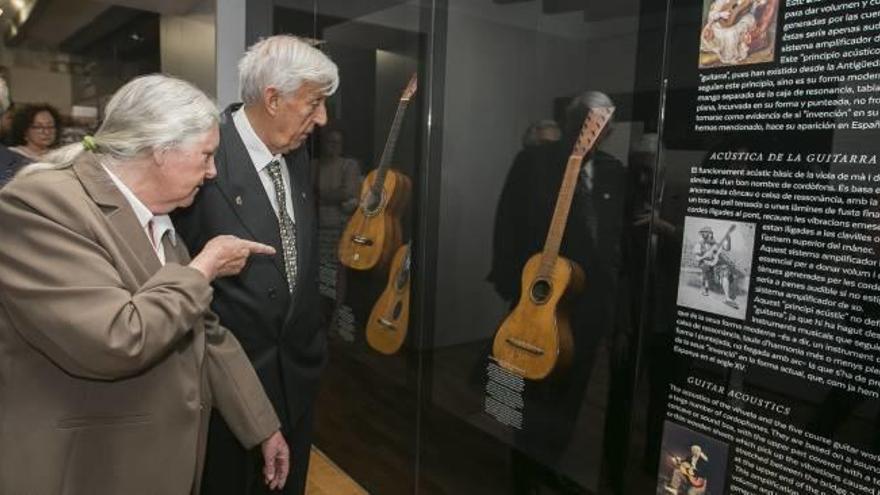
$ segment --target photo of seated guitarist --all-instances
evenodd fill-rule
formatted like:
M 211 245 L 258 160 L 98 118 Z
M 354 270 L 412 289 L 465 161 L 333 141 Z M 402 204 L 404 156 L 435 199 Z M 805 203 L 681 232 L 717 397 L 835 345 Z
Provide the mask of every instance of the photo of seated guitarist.
M 707 480 L 703 471 L 702 466 L 709 461 L 708 457 L 703 451 L 701 446 L 692 444 L 691 449 L 691 457 L 682 459 L 677 457 L 673 459 L 675 467 L 673 469 L 670 482 L 665 488 L 668 493 L 678 495 L 701 495 L 706 493 Z
M 724 303 L 737 310 L 739 306 L 735 300 L 735 282 L 738 270 L 730 256 L 731 246 L 730 233 L 733 229 L 733 225 L 719 243 L 715 240 L 713 229 L 705 225 L 699 232 L 701 239 L 694 247 L 694 252 L 699 267 L 702 273 L 702 296 L 708 296 L 712 287 L 720 284 L 725 298 Z

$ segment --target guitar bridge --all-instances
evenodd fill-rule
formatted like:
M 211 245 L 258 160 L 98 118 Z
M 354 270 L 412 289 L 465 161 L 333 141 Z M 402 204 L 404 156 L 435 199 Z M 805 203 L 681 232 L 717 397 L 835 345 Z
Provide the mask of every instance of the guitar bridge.
M 396 325 L 391 321 L 385 318 L 378 318 L 378 322 L 384 327 L 389 330 L 396 330 Z
M 373 241 L 370 239 L 364 236 L 358 235 L 354 235 L 351 239 L 353 243 L 360 245 L 371 246 L 373 245 Z
M 506 342 L 512 346 L 519 349 L 527 352 L 537 356 L 541 356 L 545 353 L 544 349 L 518 339 L 514 338 L 506 338 Z

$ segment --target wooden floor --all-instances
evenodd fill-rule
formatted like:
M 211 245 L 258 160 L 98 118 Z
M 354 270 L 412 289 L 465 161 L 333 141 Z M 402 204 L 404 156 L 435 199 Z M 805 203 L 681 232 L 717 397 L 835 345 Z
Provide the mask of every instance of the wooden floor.
M 310 460 L 306 491 L 306 495 L 368 495 L 367 491 L 360 486 L 318 449 L 313 447 Z

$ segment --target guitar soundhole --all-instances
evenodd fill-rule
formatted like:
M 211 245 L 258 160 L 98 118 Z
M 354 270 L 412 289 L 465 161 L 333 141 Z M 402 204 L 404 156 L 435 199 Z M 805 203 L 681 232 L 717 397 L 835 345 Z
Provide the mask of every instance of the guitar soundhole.
M 538 304 L 544 304 L 548 299 L 552 292 L 552 285 L 546 280 L 537 280 L 532 284 L 530 293 L 532 301 Z
M 402 311 L 402 303 L 401 301 L 397 301 L 393 309 L 392 315 L 395 320 L 399 318 Z
M 372 192 L 368 192 L 362 203 L 362 207 L 365 215 L 369 217 L 373 216 L 377 214 L 382 204 L 382 198 L 383 194 L 376 194 Z

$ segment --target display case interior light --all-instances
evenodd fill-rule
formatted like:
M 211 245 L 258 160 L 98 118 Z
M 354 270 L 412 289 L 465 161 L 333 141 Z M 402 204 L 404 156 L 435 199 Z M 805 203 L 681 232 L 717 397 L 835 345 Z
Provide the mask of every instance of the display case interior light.
M 10 0 L 6 3 L 6 9 L 0 9 L 0 13 L 8 22 L 6 37 L 7 39 L 16 37 L 20 29 L 28 20 L 38 0 Z

